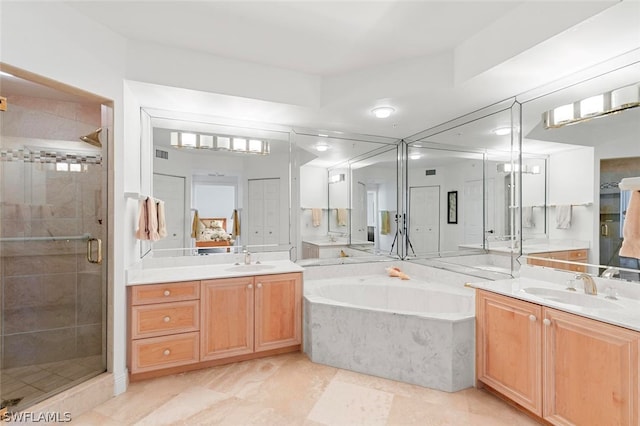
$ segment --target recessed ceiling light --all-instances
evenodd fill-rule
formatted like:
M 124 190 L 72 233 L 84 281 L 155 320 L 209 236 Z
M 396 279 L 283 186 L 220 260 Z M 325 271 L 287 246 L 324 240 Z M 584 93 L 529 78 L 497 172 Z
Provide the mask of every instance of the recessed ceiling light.
M 502 136 L 507 135 L 511 133 L 511 128 L 509 127 L 501 127 L 493 130 L 493 133 L 499 136 Z
M 378 118 L 388 118 L 395 110 L 394 108 L 387 106 L 381 106 L 383 107 L 378 107 L 374 108 L 371 112 Z
M 324 152 L 326 151 L 330 148 L 328 144 L 321 143 L 315 145 L 315 149 L 320 152 Z
M 409 158 L 413 160 L 417 160 L 417 159 L 421 158 L 421 154 L 417 153 L 414 153 L 409 155 Z
M 327 137 L 330 135 L 326 134 L 318 134 L 319 137 Z

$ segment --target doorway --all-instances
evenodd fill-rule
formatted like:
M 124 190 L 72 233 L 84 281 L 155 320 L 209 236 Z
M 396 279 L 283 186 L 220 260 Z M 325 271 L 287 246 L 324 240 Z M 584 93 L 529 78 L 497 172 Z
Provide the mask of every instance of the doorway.
M 435 253 L 439 251 L 440 220 L 440 185 L 436 186 L 424 186 L 410 187 L 409 196 L 409 213 L 410 223 L 408 236 L 410 239 L 411 248 L 416 255 L 431 253 Z

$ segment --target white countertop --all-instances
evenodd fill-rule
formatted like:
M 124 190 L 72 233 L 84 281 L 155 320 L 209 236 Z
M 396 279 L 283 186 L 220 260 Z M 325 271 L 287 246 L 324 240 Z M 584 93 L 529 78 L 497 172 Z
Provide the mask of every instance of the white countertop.
M 583 307 L 554 301 L 538 296 L 527 293 L 522 289 L 530 287 L 546 288 L 567 291 L 564 286 L 545 281 L 523 277 L 519 278 L 468 284 L 472 287 L 481 289 L 508 296 L 571 313 L 638 331 L 640 331 L 640 300 L 618 296 L 618 300 L 611 301 L 620 307 L 615 309 Z M 588 296 L 605 300 L 605 288 L 599 288 L 598 295 Z M 577 285 L 577 292 L 584 294 L 582 289 Z
M 277 274 L 295 272 L 301 272 L 305 269 L 290 260 L 273 260 L 271 261 L 266 261 L 256 264 L 255 262 L 249 265 L 239 264 L 225 263 L 198 265 L 144 268 L 131 269 L 127 271 L 127 285 L 135 285 L 168 282 L 238 277 L 244 276 Z
M 307 239 L 303 239 L 303 243 L 312 244 L 321 247 L 345 246 L 352 245 L 369 245 L 373 246 L 373 242 L 366 241 L 362 241 L 354 240 L 350 242 L 346 240 L 341 240 L 331 241 L 327 239 Z
M 562 251 L 588 249 L 590 248 L 588 243 L 559 242 L 543 243 L 535 243 L 529 244 L 525 243 L 523 246 L 522 253 L 527 254 L 541 253 Z M 509 253 L 519 253 L 519 248 L 512 249 L 509 245 L 502 243 L 503 244 L 489 242 L 488 248 L 486 250 L 490 252 Z M 462 244 L 458 246 L 462 248 L 482 249 L 483 247 L 477 244 Z

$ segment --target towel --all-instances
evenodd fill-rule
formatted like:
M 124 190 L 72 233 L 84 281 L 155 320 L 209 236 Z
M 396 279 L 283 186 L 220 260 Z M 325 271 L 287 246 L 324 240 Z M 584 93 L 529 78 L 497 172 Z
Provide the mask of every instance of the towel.
M 343 208 L 338 208 L 337 211 L 337 222 L 338 226 L 346 226 L 347 224 L 347 219 L 348 215 L 347 213 L 347 209 Z
M 315 227 L 319 227 L 321 223 L 322 213 L 322 209 L 320 208 L 312 208 L 312 225 Z
M 533 219 L 533 209 L 532 205 L 527 207 L 523 207 L 522 210 L 522 227 L 525 228 L 533 228 L 535 225 Z
M 148 217 L 147 212 L 146 204 L 146 200 L 139 200 L 139 209 L 138 228 L 135 234 L 136 238 L 140 240 L 148 240 L 147 217 Z
M 165 209 L 164 202 L 160 200 L 156 200 L 156 204 L 158 223 L 158 233 L 160 238 L 163 238 L 167 236 L 166 222 L 165 213 Z
M 193 219 L 192 226 L 191 238 L 198 238 L 198 232 L 199 232 L 198 228 L 200 220 L 199 219 L 198 211 L 196 209 L 194 215 Z
M 640 191 L 633 191 L 626 212 L 623 228 L 623 241 L 619 252 L 619 256 L 640 259 Z
M 160 239 L 160 236 L 158 232 L 158 217 L 156 205 L 156 201 L 152 197 L 148 197 L 146 201 L 147 217 L 148 240 L 156 241 Z
M 233 233 L 234 237 L 240 236 L 240 229 L 241 231 L 240 225 L 240 221 L 238 211 L 237 209 L 234 209 L 232 217 L 233 221 Z
M 382 235 L 386 235 L 390 233 L 391 229 L 390 216 L 391 216 L 389 211 L 381 211 L 381 233 Z
M 556 229 L 569 229 L 571 225 L 572 209 L 572 205 L 560 205 L 556 207 Z

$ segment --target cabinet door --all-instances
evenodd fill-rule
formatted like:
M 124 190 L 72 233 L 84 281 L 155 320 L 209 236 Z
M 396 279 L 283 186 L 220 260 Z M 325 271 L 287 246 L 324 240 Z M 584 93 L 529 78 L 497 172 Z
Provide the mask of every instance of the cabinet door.
M 301 274 L 297 273 L 286 274 L 259 276 L 255 277 L 256 288 L 255 299 L 255 313 L 256 317 L 255 330 L 255 352 L 301 344 L 302 300 L 302 283 Z
M 477 378 L 537 415 L 542 415 L 541 364 L 542 355 L 541 342 L 541 306 L 534 304 L 480 290 L 478 290 L 476 300 L 476 318 Z
M 548 308 L 544 308 L 544 341 L 545 345 L 544 358 L 544 418 L 553 424 L 600 425 L 638 425 L 639 385 L 638 379 L 639 363 L 640 333 Z
M 254 295 L 253 276 L 227 279 L 207 280 L 202 281 L 201 298 L 202 307 L 201 318 L 201 360 L 210 360 L 252 353 L 254 341 L 254 326 L 253 305 Z

